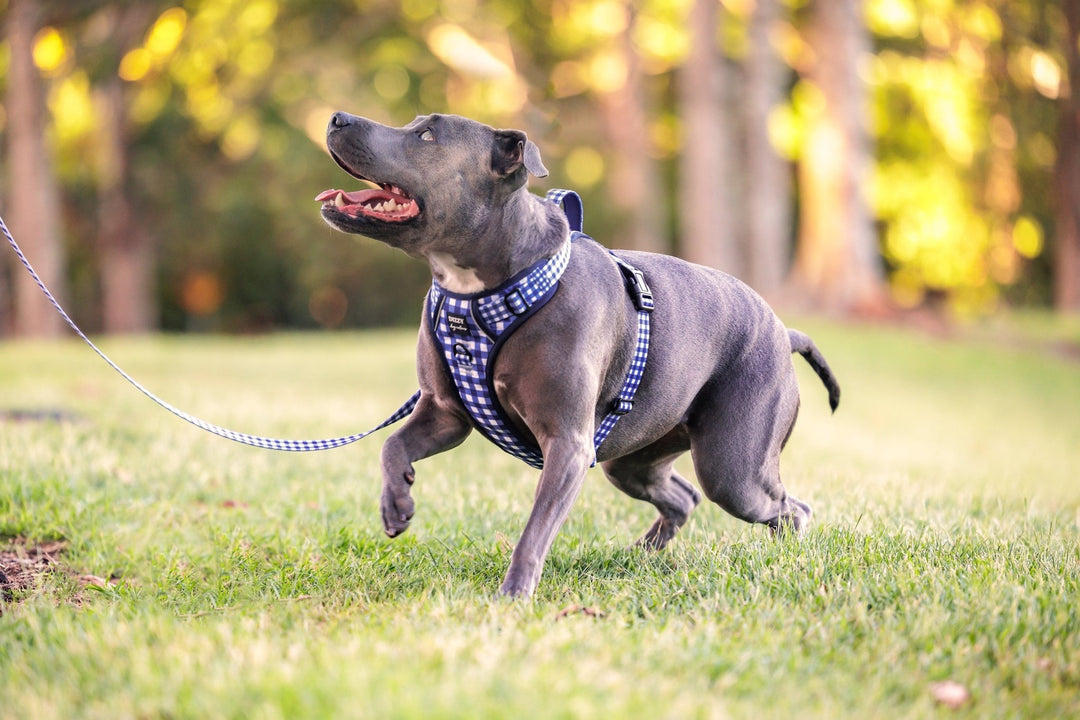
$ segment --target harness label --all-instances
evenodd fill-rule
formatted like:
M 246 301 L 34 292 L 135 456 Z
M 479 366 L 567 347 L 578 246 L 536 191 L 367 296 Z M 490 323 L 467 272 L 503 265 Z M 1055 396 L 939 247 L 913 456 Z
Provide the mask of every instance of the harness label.
M 471 335 L 466 316 L 447 312 L 446 316 L 450 332 L 459 335 L 467 337 Z

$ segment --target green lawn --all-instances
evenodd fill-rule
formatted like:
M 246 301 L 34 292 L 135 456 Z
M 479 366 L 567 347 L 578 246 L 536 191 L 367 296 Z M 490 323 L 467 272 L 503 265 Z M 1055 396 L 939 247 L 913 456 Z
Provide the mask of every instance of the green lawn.
M 665 554 L 649 555 L 628 547 L 652 520 L 653 509 L 619 494 L 595 470 L 553 548 L 536 599 L 510 602 L 494 595 L 531 502 L 537 473 L 475 436 L 452 453 L 418 463 L 417 516 L 405 537 L 388 541 L 378 522 L 378 452 L 386 431 L 347 448 L 302 456 L 252 449 L 212 437 L 173 418 L 130 388 L 78 342 L 0 345 L 0 410 L 61 410 L 71 415 L 62 422 L 0 421 L 0 544 L 65 541 L 57 567 L 0 608 L 0 718 L 581 717 L 1054 718 L 1080 715 L 1080 364 L 1041 349 L 1040 338 L 1076 340 L 1074 329 L 1028 320 L 1015 343 L 943 341 L 904 331 L 804 321 L 831 363 L 845 391 L 838 413 L 829 416 L 824 389 L 800 359 L 803 411 L 782 463 L 787 488 L 815 508 L 815 524 L 800 540 L 778 542 L 704 504 Z M 413 390 L 412 331 L 356 334 L 108 341 L 104 349 L 154 392 L 210 421 L 257 434 L 304 438 L 349 434 L 376 424 Z M 944 679 L 963 684 L 971 698 L 957 709 L 937 704 L 930 686 Z M 86 584 L 81 574 L 112 580 L 105 588 Z

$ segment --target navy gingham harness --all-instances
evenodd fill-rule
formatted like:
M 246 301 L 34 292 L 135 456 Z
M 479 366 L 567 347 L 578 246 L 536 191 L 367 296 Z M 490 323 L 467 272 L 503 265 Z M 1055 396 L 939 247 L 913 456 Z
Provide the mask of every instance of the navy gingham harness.
M 491 290 L 470 294 L 453 293 L 434 281 L 427 297 L 426 309 L 432 331 L 442 351 L 442 357 L 460 397 L 476 428 L 500 448 L 536 468 L 543 468 L 543 456 L 538 446 L 518 436 L 497 399 L 494 384 L 494 363 L 499 350 L 510 335 L 553 297 L 569 261 L 574 242 L 590 238 L 582 232 L 583 208 L 579 195 L 567 190 L 548 191 L 547 199 L 562 206 L 571 228 L 570 238 L 551 258 L 540 261 Z M 643 374 L 648 353 L 652 296 L 641 272 L 615 254 L 610 253 L 627 280 L 627 286 L 638 310 L 635 350 L 631 365 L 618 396 L 594 433 L 594 451 L 606 439 L 621 416 L 632 410 L 634 397 Z

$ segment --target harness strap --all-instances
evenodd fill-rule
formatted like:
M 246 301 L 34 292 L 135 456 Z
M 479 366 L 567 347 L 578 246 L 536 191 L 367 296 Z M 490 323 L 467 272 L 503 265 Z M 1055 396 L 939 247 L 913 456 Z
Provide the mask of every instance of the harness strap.
M 598 449 L 610 433 L 620 418 L 633 410 L 633 404 L 639 384 L 643 376 L 648 355 L 650 336 L 650 317 L 653 307 L 652 296 L 642 272 L 613 253 L 611 254 L 626 278 L 627 288 L 638 310 L 637 317 L 637 335 L 634 354 L 622 387 L 609 412 L 602 420 L 594 436 L 594 446 Z
M 642 272 L 609 249 L 611 256 L 624 276 L 627 289 L 637 309 L 637 332 L 634 354 L 624 382 L 610 410 L 601 421 L 594 434 L 594 448 L 598 449 L 610 434 L 620 418 L 632 411 L 634 398 L 643 376 L 648 354 L 650 338 L 650 314 L 654 307 L 653 296 Z M 574 190 L 554 189 L 547 192 L 547 199 L 560 205 L 566 214 L 572 231 L 571 236 L 573 241 L 592 238 L 581 231 L 583 220 L 583 205 L 579 196 Z

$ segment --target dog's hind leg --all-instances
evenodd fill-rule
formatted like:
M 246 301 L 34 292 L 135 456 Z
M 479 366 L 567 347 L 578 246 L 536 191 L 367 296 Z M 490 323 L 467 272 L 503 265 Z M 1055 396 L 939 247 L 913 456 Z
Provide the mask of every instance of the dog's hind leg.
M 702 488 L 708 498 L 736 517 L 749 522 L 766 524 L 776 533 L 799 530 L 808 524 L 812 513 L 810 507 L 787 493 L 780 479 L 779 455 L 793 428 L 799 404 L 798 386 L 788 358 L 778 359 L 774 369 L 748 368 L 743 372 L 731 371 L 723 378 L 723 386 L 708 390 L 696 400 L 688 422 L 695 469 Z M 763 387 L 760 377 L 772 378 Z
M 663 549 L 687 520 L 691 512 L 700 501 L 701 497 L 697 490 L 674 470 L 673 465 L 676 459 L 689 448 L 689 436 L 684 427 L 679 426 L 655 443 L 628 455 L 604 462 L 602 467 L 609 481 L 617 488 L 634 498 L 650 502 L 658 509 L 660 516 L 638 541 L 638 545 L 651 550 Z

